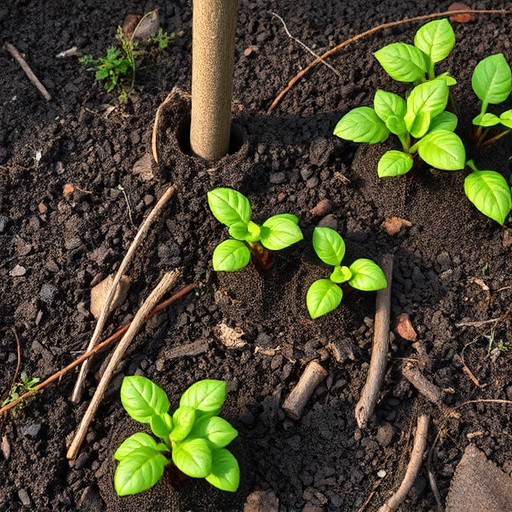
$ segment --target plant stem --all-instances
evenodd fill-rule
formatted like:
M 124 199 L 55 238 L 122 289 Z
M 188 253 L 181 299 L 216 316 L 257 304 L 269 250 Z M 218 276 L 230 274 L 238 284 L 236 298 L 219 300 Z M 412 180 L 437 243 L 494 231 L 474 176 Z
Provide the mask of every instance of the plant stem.
M 508 134 L 512 130 L 508 129 L 503 131 L 490 139 L 484 140 L 487 133 L 487 130 L 482 137 L 482 140 L 479 145 L 483 148 L 487 147 L 496 141 Z
M 273 266 L 274 262 L 273 254 L 268 250 L 259 242 L 254 242 L 252 243 L 247 243 L 251 253 L 251 260 L 256 268 L 256 269 L 261 270 L 268 270 Z

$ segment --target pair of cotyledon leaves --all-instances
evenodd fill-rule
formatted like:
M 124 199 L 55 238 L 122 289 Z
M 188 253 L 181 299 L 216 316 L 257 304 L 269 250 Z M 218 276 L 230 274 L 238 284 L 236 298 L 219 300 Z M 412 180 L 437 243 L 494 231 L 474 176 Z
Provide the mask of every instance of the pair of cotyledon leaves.
M 267 249 L 272 251 L 284 249 L 303 239 L 303 235 L 298 225 L 298 218 L 294 215 L 285 213 L 272 216 L 260 225 L 251 221 L 251 206 L 247 197 L 235 190 L 228 188 L 218 188 L 208 192 L 208 204 L 215 218 L 227 226 L 233 239 L 227 240 L 218 245 L 214 251 L 213 258 L 213 268 L 217 271 L 234 271 L 242 269 L 249 263 L 251 255 L 249 246 L 258 242 Z
M 306 300 L 308 310 L 312 318 L 318 318 L 336 309 L 342 300 L 343 292 L 339 284 L 346 283 L 356 289 L 367 291 L 374 291 L 386 288 L 387 284 L 385 276 L 380 267 L 370 259 L 362 258 L 355 261 L 349 266 L 340 266 L 345 254 L 345 243 L 342 237 L 335 231 L 326 227 L 316 227 L 313 234 L 313 246 L 319 258 L 325 263 L 334 267 L 328 279 L 321 279 L 314 282 L 310 287 L 307 293 Z
M 114 485 L 118 495 L 126 495 L 138 493 L 150 488 L 161 479 L 165 466 L 171 462 L 163 453 L 171 452 L 173 463 L 186 475 L 196 478 L 204 478 L 211 484 L 220 489 L 233 492 L 237 490 L 239 483 L 239 467 L 235 457 L 225 448 L 239 433 L 225 420 L 217 416 L 226 397 L 226 384 L 222 381 L 208 379 L 197 382 L 185 391 L 180 400 L 180 407 L 170 416 L 169 411 L 169 401 L 164 391 L 150 380 L 140 376 L 131 376 L 124 379 L 121 388 L 121 402 L 130 416 L 141 423 L 148 424 L 155 435 L 165 441 L 157 443 L 154 438 L 143 432 L 136 433 L 125 440 L 114 453 L 114 458 L 119 461 L 114 478 Z

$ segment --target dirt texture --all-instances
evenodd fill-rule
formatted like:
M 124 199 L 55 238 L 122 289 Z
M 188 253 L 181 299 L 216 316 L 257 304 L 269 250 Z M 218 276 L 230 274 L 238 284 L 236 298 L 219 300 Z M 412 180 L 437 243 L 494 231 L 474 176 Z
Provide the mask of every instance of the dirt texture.
M 46 102 L 6 51 L 0 53 L 0 393 L 8 392 L 18 364 L 14 326 L 21 341 L 21 371 L 43 379 L 73 361 L 86 347 L 96 323 L 89 309 L 90 289 L 117 269 L 141 222 L 171 182 L 179 186 L 175 199 L 152 230 L 127 271 L 132 283 L 125 304 L 111 317 L 105 336 L 127 323 L 167 269 L 179 268 L 183 275 L 181 284 L 198 283 L 196 291 L 152 319 L 141 332 L 112 385 L 75 461 L 66 460 L 66 449 L 96 387 L 104 354 L 93 361 L 83 399 L 77 406 L 68 401 L 76 378 L 73 372 L 0 421 L 0 512 L 28 510 L 47 511 L 162 510 L 239 511 L 252 491 L 270 491 L 277 497 L 281 511 L 353 511 L 376 511 L 399 485 L 406 469 L 417 414 L 426 410 L 433 416 L 430 438 L 433 474 L 445 500 L 455 468 L 470 441 L 507 474 L 512 471 L 510 404 L 466 401 L 485 399 L 512 400 L 512 319 L 512 226 L 510 218 L 503 228 L 480 214 L 463 195 L 464 172 L 444 172 L 424 168 L 412 179 L 378 180 L 376 161 L 393 142 L 370 146 L 347 143 L 331 135 L 336 122 L 350 108 L 371 104 L 377 88 L 403 93 L 406 88 L 387 77 L 371 53 L 393 41 L 411 42 L 420 23 L 410 23 L 363 38 L 328 58 L 341 77 L 320 64 L 297 84 L 270 115 L 267 110 L 276 95 L 313 57 L 286 35 L 283 26 L 269 11 L 277 11 L 293 34 L 318 53 L 378 24 L 447 9 L 450 2 L 409 1 L 240 1 L 235 54 L 232 153 L 213 166 L 185 155 L 189 103 L 183 94 L 163 115 L 158 166 L 151 159 L 151 134 L 157 108 L 175 87 L 190 92 L 191 62 L 191 3 L 183 1 L 118 3 L 107 0 L 48 1 L 6 0 L 0 6 L 0 36 L 17 47 L 54 98 Z M 121 407 L 118 391 L 124 375 L 145 375 L 165 389 L 174 407 L 183 391 L 198 379 L 213 378 L 228 382 L 228 397 L 221 414 L 240 431 L 232 447 L 243 471 L 238 493 L 224 494 L 199 481 L 188 481 L 180 488 L 170 488 L 166 480 L 139 498 L 118 498 L 111 487 L 116 445 L 138 428 Z M 371 350 L 375 296 L 371 293 L 351 293 L 336 311 L 313 322 L 304 305 L 309 284 L 328 273 L 311 251 L 311 231 L 319 224 L 336 228 L 347 243 L 346 263 L 364 255 L 379 262 L 384 254 L 394 253 L 392 320 L 406 312 L 418 336 L 414 344 L 392 333 L 389 364 L 377 408 L 366 432 L 358 430 L 353 412 L 366 378 Z M 206 192 L 216 186 L 233 186 L 250 198 L 256 223 L 280 212 L 297 214 L 305 240 L 276 255 L 274 268 L 262 273 L 250 267 L 240 273 L 216 275 L 211 268 L 212 249 L 228 235 L 207 209 Z M 481 15 L 469 24 L 454 23 L 456 48 L 438 68 L 451 71 L 459 83 L 451 89 L 460 114 L 458 132 L 478 167 L 497 170 L 510 177 L 511 135 L 484 151 L 476 151 L 468 141 L 468 128 L 479 107 L 470 86 L 472 69 L 481 58 L 500 51 L 512 63 L 511 15 Z M 76 45 L 81 54 L 104 55 L 127 13 L 145 13 L 158 6 L 163 29 L 178 34 L 165 51 L 150 45 L 138 56 L 135 86 L 124 103 L 105 91 L 75 58 L 55 58 L 58 53 Z M 318 360 L 329 373 L 295 422 L 280 407 L 311 360 Z M 400 373 L 403 358 L 414 359 L 424 375 L 446 392 L 443 410 L 425 401 Z M 425 467 L 400 511 L 428 512 L 437 508 Z M 381 223 L 394 215 L 412 223 L 393 236 L 386 235 Z M 226 346 L 219 335 L 221 323 L 244 332 L 237 344 Z M 479 9 L 511 7 L 506 2 L 488 0 L 469 5 Z

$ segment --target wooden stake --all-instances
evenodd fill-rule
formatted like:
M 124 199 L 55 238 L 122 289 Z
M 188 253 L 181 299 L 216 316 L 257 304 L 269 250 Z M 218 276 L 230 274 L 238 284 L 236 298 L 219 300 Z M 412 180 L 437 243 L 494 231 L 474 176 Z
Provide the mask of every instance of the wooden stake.
M 424 414 L 418 417 L 417 427 L 411 457 L 403 480 L 399 488 L 387 501 L 384 505 L 379 508 L 378 512 L 394 512 L 405 499 L 416 479 L 420 470 L 422 463 L 427 441 L 428 428 L 430 419 L 429 416 Z
M 237 0 L 198 0 L 193 3 L 193 12 L 192 98 L 190 141 L 192 152 L 197 156 L 210 161 L 218 160 L 228 153 L 230 137 L 232 84 Z
M 167 203 L 173 196 L 177 188 L 173 185 L 167 189 L 148 216 L 142 224 L 118 269 L 114 278 L 113 284 L 95 328 L 94 332 L 86 351 L 92 350 L 100 340 L 101 333 L 110 312 L 110 306 L 114 298 L 119 283 L 126 269 L 134 256 L 137 249 L 149 230 L 149 228 L 152 224 L 159 216 Z M 76 403 L 80 401 L 82 390 L 87 373 L 89 363 L 87 359 L 82 365 L 72 394 L 71 401 Z
M 377 401 L 380 388 L 386 369 L 389 339 L 391 301 L 392 278 L 393 270 L 393 256 L 388 254 L 384 256 L 382 266 L 386 278 L 387 284 L 386 288 L 377 292 L 376 301 L 376 309 L 374 327 L 374 338 L 369 370 L 366 382 L 361 393 L 361 396 L 355 408 L 355 415 L 358 426 L 362 429 L 366 428 L 367 423 L 374 410 Z
M 89 426 L 92 421 L 107 388 L 112 378 L 128 347 L 155 306 L 160 301 L 163 296 L 175 283 L 179 277 L 179 271 L 174 270 L 166 273 L 137 312 L 130 326 L 114 351 L 107 367 L 102 377 L 78 428 L 74 438 L 67 452 L 67 458 L 70 459 L 74 458 L 80 448 Z
M 283 404 L 282 409 L 292 418 L 296 420 L 300 419 L 304 408 L 307 402 L 317 387 L 326 377 L 328 373 L 317 361 L 311 361 L 306 367 L 299 381 Z
M 23 70 L 29 79 L 47 101 L 51 101 L 51 96 L 47 90 L 37 77 L 33 72 L 30 67 L 25 60 L 13 45 L 9 43 L 5 43 L 5 48 L 12 56 L 17 62 Z

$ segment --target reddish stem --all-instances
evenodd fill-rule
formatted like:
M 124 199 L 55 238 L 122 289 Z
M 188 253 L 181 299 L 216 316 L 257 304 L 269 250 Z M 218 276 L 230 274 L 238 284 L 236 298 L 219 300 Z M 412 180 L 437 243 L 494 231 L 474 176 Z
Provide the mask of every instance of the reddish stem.
M 254 265 L 257 270 L 267 270 L 271 268 L 274 263 L 274 258 L 272 253 L 264 247 L 262 245 L 260 242 L 256 242 L 247 244 L 251 252 L 251 259 Z

